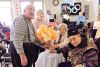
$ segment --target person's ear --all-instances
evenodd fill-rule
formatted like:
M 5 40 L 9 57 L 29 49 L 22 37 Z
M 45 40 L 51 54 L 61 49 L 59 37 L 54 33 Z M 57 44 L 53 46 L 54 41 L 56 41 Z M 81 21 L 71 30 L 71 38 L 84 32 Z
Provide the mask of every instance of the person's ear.
M 24 11 L 25 13 L 25 10 Z
M 22 11 L 25 12 L 27 10 L 25 9 Z

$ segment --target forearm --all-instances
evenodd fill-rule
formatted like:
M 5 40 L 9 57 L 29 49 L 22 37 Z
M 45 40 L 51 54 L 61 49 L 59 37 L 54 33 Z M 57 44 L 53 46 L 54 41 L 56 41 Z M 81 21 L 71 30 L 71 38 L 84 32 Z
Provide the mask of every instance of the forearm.
M 66 46 L 68 46 L 66 45 L 70 42 L 69 41 L 66 37 L 65 40 L 62 42 L 58 44 L 60 48 L 62 48 Z
M 65 45 L 65 47 L 57 49 L 57 53 L 61 53 L 66 54 L 68 51 L 68 49 Z

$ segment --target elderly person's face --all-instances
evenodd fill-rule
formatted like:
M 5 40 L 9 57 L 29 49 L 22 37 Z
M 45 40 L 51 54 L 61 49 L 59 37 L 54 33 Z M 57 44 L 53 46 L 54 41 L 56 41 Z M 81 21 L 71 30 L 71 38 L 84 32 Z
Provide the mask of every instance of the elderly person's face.
M 65 26 L 61 26 L 59 30 L 60 30 L 60 32 L 62 35 L 66 33 L 68 31 Z
M 81 38 L 80 34 L 76 34 L 78 35 L 69 36 L 69 40 L 71 44 L 75 47 L 77 47 L 81 42 Z
M 24 13 L 24 14 L 28 19 L 32 19 L 34 16 L 35 9 L 33 5 L 29 5 L 25 8 Z
M 41 12 L 37 12 L 36 15 L 37 19 L 40 20 L 44 20 L 44 13 L 40 11 Z
M 47 49 L 48 49 L 52 46 L 51 45 L 52 42 L 50 40 L 48 41 L 44 43 L 43 42 L 44 46 L 43 47 Z

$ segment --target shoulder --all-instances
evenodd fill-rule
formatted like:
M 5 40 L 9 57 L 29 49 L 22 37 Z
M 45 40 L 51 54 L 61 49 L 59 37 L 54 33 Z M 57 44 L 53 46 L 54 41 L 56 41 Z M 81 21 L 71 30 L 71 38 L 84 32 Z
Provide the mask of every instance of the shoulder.
M 23 20 L 25 18 L 21 15 L 19 16 L 14 20 Z
M 23 24 L 21 25 L 26 24 L 25 21 L 24 17 L 21 15 L 22 16 L 18 16 L 15 20 L 15 24 Z
M 89 52 L 87 53 L 97 52 L 98 54 L 98 50 L 96 44 L 94 42 L 90 41 L 87 46 L 85 50 L 85 53 Z
M 98 55 L 98 51 L 96 49 L 92 48 L 87 50 L 83 53 L 84 58 L 85 57 L 87 57 L 87 59 L 92 59 L 90 58 L 95 59 L 96 59 Z
M 87 50 L 83 53 L 91 54 L 89 53 L 98 53 L 98 50 L 93 48 Z
M 21 15 L 22 16 L 18 16 L 15 20 L 13 26 L 19 28 L 25 28 L 26 30 L 27 24 L 23 16 Z

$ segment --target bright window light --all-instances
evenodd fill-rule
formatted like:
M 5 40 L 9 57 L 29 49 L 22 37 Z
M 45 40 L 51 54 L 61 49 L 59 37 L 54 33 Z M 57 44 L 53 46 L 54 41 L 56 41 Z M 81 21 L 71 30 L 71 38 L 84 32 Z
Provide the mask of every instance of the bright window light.
M 42 9 L 42 2 L 40 1 L 38 2 L 34 2 L 35 10 L 36 11 L 40 9 Z M 23 15 L 23 11 L 25 7 L 29 4 L 31 3 L 29 2 L 21 2 L 21 11 Z
M 11 16 L 12 18 L 11 14 L 12 16 L 11 11 L 11 2 L 9 1 L 0 1 L 0 20 L 1 24 L 5 25 L 6 26 L 11 26 L 12 20 L 12 19 Z M 5 6 L 5 4 L 6 4 L 6 5 Z
M 35 9 L 36 11 L 40 9 L 42 10 L 42 2 L 41 1 L 39 2 L 34 2 Z
M 21 2 L 21 11 L 23 15 L 23 11 L 25 7 L 29 4 L 31 3 L 29 2 Z

